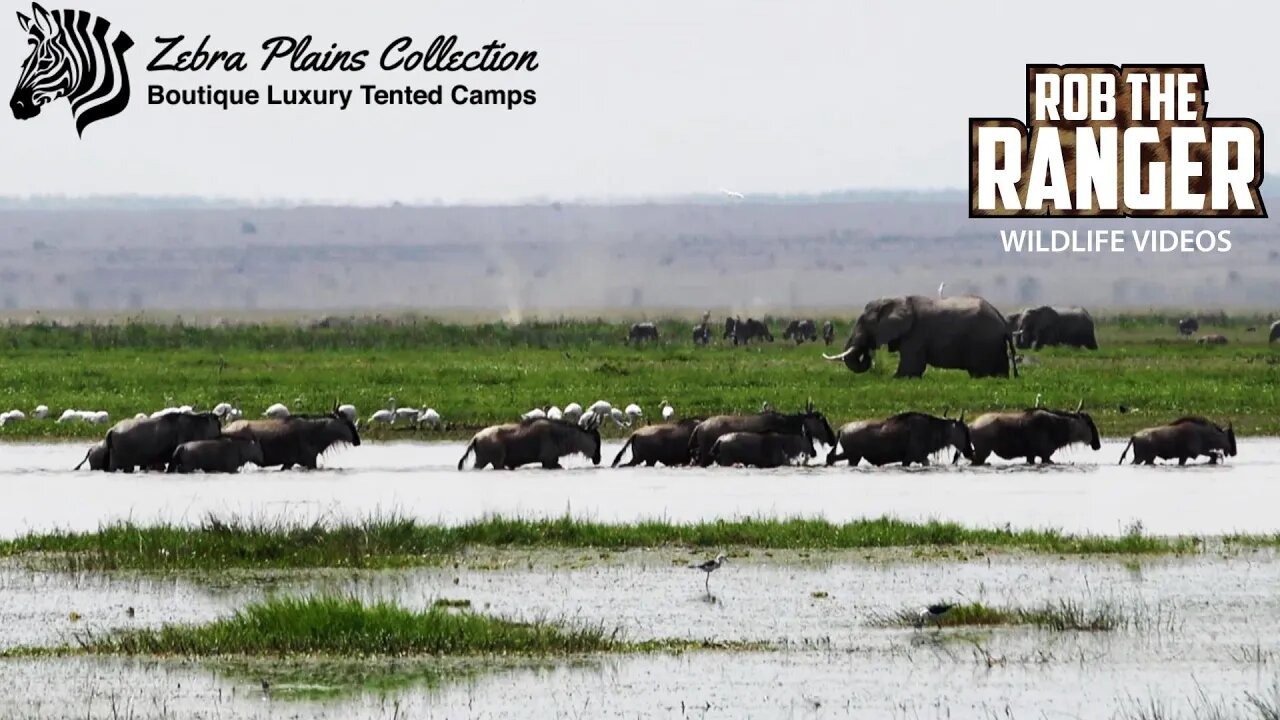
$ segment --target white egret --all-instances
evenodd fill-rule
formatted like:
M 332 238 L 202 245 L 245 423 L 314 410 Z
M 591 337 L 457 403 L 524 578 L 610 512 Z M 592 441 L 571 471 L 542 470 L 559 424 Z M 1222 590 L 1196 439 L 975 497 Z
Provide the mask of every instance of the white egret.
M 573 402 L 564 407 L 563 414 L 564 419 L 572 422 L 576 422 L 582 417 L 583 409 L 581 405 L 575 402 Z
M 670 421 L 675 415 L 675 409 L 669 404 L 667 400 L 662 400 L 662 417 L 664 421 Z
M 547 417 L 546 411 L 541 408 L 535 408 L 521 415 L 522 420 L 526 420 L 543 419 Z
M 351 404 L 343 404 L 337 407 L 337 412 L 341 415 L 347 418 L 348 421 L 355 423 L 357 419 L 358 415 L 356 407 Z
M 284 419 L 290 417 L 290 412 L 284 404 L 280 403 L 274 403 L 265 410 L 263 414 L 264 417 L 279 419 Z
M 625 412 L 616 408 L 612 408 L 610 411 L 609 416 L 618 427 L 629 428 L 632 423 Z
M 628 418 L 633 422 L 643 416 L 643 412 L 639 405 L 634 403 L 632 403 L 627 405 L 624 411 Z
M 720 192 L 725 195 L 731 198 L 738 200 L 744 199 L 744 195 L 739 192 L 724 188 L 720 188 Z
M 433 408 L 427 408 L 419 415 L 418 422 L 420 426 L 425 424 L 429 427 L 434 428 L 438 427 L 441 421 L 441 415 Z
M 44 419 L 48 416 L 49 410 L 46 405 L 41 404 L 36 407 L 33 412 L 32 415 L 34 419 Z
M 551 406 L 546 412 L 547 419 L 558 420 L 564 420 L 564 413 L 558 406 Z

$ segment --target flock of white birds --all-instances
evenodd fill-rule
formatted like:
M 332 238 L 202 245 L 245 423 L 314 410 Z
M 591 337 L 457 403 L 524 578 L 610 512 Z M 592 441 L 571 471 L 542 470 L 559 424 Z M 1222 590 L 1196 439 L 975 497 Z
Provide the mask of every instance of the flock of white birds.
M 631 403 L 621 410 L 605 400 L 599 400 L 586 408 L 574 401 L 562 409 L 556 406 L 535 408 L 521 415 L 522 420 L 545 418 L 579 423 L 583 427 L 609 419 L 623 429 L 631 426 L 645 415 L 639 404 Z M 388 401 L 388 407 L 374 412 L 367 420 L 368 424 L 400 425 L 435 428 L 442 423 L 441 415 L 433 408 L 419 409 L 399 406 L 393 396 Z M 85 422 L 95 424 L 108 424 L 112 419 L 108 412 L 67 409 L 56 419 L 56 423 Z M 242 419 L 244 415 L 241 409 L 223 401 L 214 406 L 211 412 L 226 422 Z M 184 405 L 164 408 L 150 413 L 137 413 L 133 419 L 154 418 L 173 413 L 196 413 L 194 406 Z M 288 418 L 291 414 L 287 406 L 281 403 L 274 403 L 262 413 L 262 417 L 281 419 Z M 0 426 L 26 420 L 28 416 L 23 411 L 15 409 L 0 414 Z M 353 423 L 359 423 L 356 406 L 344 403 L 336 410 Z M 50 417 L 49 407 L 39 404 L 31 413 L 30 418 L 43 421 Z M 675 415 L 675 409 L 664 399 L 661 412 L 664 421 L 671 421 Z

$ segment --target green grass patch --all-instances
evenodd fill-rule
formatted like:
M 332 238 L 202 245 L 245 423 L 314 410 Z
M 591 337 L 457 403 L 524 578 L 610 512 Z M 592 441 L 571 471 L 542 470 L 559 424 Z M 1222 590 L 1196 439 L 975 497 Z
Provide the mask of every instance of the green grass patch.
M 930 369 L 921 380 L 895 380 L 896 356 L 881 350 L 872 371 L 861 376 L 821 359 L 822 345 L 797 345 L 781 340 L 782 318 L 772 320 L 778 342 L 734 348 L 717 338 L 709 348 L 693 347 L 688 321 L 660 320 L 661 342 L 635 347 L 624 344 L 627 323 L 573 320 L 520 324 L 449 324 L 422 318 L 354 323 L 318 328 L 283 325 L 190 326 L 153 324 L 0 326 L 6 371 L 0 379 L 1 410 L 48 405 L 55 416 L 67 408 L 108 411 L 116 420 L 167 406 L 189 404 L 206 409 L 226 400 L 254 417 L 274 402 L 285 402 L 295 413 L 330 410 L 335 398 L 355 404 L 365 419 L 394 396 L 403 407 L 435 407 L 446 423 L 438 430 L 367 429 L 365 436 L 374 439 L 458 439 L 488 425 L 513 420 L 532 407 L 607 399 L 617 404 L 637 402 L 654 418 L 665 398 L 684 416 L 757 411 L 764 400 L 782 410 L 799 409 L 811 398 L 834 424 L 909 410 L 979 412 L 1030 407 L 1039 393 L 1047 406 L 1073 407 L 1082 399 L 1105 436 L 1123 436 L 1192 412 L 1234 424 L 1239 435 L 1280 435 L 1280 344 L 1267 345 L 1265 318 L 1205 317 L 1201 333 L 1223 333 L 1231 339 L 1227 346 L 1203 346 L 1176 336 L 1171 316 L 1121 316 L 1099 322 L 1099 352 L 1054 348 L 1038 352 L 1017 380 L 974 380 L 962 372 Z M 104 427 L 29 420 L 0 427 L 0 440 L 101 438 Z M 849 332 L 849 317 L 837 317 L 840 340 Z M 611 424 L 603 430 L 609 438 L 626 434 Z
M 568 517 L 549 519 L 527 519 L 493 516 L 455 526 L 424 524 L 410 518 L 388 517 L 333 524 L 305 524 L 210 518 L 197 526 L 112 523 L 92 532 L 39 532 L 0 542 L 0 554 L 47 568 L 70 570 L 215 570 L 239 568 L 379 568 L 437 564 L 469 548 L 598 548 L 617 550 L 669 547 L 712 549 L 739 548 L 838 550 L 869 548 L 999 548 L 1036 553 L 1141 555 L 1197 552 L 1199 538 L 1160 538 L 1133 532 L 1118 537 L 1069 535 L 1058 531 L 968 528 L 945 521 L 910 522 L 888 517 L 837 524 L 819 519 L 740 519 L 681 524 L 657 520 L 636 523 L 606 524 Z
M 618 631 L 597 626 L 565 627 L 543 622 L 514 622 L 465 611 L 459 612 L 437 607 L 417 612 L 384 602 L 366 604 L 355 598 L 315 596 L 302 598 L 278 597 L 248 605 L 230 617 L 197 626 L 170 625 L 157 629 L 115 631 L 100 638 L 80 638 L 79 650 L 91 654 L 203 657 L 214 656 L 385 656 L 513 654 L 546 655 L 609 652 L 634 649 L 633 645 L 620 640 Z
M 936 619 L 927 619 L 924 627 L 974 627 L 1029 626 L 1052 631 L 1109 631 L 1131 626 L 1133 619 L 1116 606 L 1107 603 L 1090 609 L 1068 599 L 1031 608 L 1000 608 L 977 603 L 958 605 Z M 876 620 L 874 624 L 883 627 L 917 627 L 920 623 L 919 610 L 913 607 Z

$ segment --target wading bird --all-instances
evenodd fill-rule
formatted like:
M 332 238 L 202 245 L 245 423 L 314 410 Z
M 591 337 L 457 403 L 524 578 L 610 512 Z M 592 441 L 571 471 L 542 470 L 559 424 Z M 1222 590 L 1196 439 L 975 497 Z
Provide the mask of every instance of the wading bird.
M 955 606 L 952 604 L 932 604 L 923 607 L 918 611 L 917 618 L 915 625 L 917 629 L 922 628 L 927 621 L 933 621 L 940 630 L 940 618 Z
M 418 419 L 419 426 L 424 425 L 434 429 L 439 426 L 441 419 L 440 414 L 433 408 L 426 408 L 420 415 Z
M 535 408 L 521 415 L 523 420 L 543 419 L 547 417 L 547 412 L 542 408 Z
M 938 287 L 938 299 L 944 298 L 944 291 L 946 284 L 944 280 Z
M 643 417 L 643 411 L 638 404 L 632 403 L 627 405 L 624 411 L 627 416 L 633 422 Z
M 355 423 L 358 416 L 357 408 L 352 404 L 343 404 L 338 407 L 338 413 L 346 417 L 349 422 Z
M 546 418 L 554 420 L 564 420 L 564 412 L 557 406 L 552 405 L 546 412 Z
M 290 413 L 287 407 L 281 403 L 275 403 L 270 406 L 264 411 L 263 416 L 269 418 L 284 419 L 289 417 Z
M 744 199 L 744 195 L 742 193 L 731 190 L 725 188 L 721 188 L 720 191 L 723 194 L 731 198 L 738 200 Z
M 628 428 L 632 425 L 632 421 L 627 414 L 617 408 L 612 408 L 610 411 L 609 416 L 618 427 Z
M 666 400 L 662 400 L 662 417 L 664 421 L 670 421 L 675 415 L 675 410 Z
M 563 418 L 568 421 L 572 422 L 576 422 L 582 417 L 583 409 L 581 405 L 575 402 L 572 402 L 565 407 L 563 411 Z
M 212 410 L 213 414 L 221 418 L 226 418 L 232 408 L 231 404 L 224 402 L 219 402 Z
M 714 560 L 709 560 L 698 565 L 690 565 L 690 569 L 697 569 L 703 571 L 706 575 L 704 585 L 709 595 L 709 580 L 711 573 L 721 568 L 727 561 L 727 556 L 721 552 Z
M 40 404 L 34 410 L 31 416 L 35 419 L 45 419 L 48 415 L 49 410 L 46 405 Z

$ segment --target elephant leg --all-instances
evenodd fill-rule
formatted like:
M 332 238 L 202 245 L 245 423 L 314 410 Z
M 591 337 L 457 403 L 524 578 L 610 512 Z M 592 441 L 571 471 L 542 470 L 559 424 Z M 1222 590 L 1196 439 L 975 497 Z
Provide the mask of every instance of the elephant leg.
M 1209 459 L 1208 464 L 1213 465 L 1218 464 L 1219 459 L 1219 455 L 1215 453 L 1209 454 Z
M 658 460 L 654 459 L 649 459 L 643 462 L 646 466 L 651 468 L 656 466 Z M 639 464 L 633 460 L 632 466 Z
M 834 447 L 828 454 L 826 461 L 826 465 L 830 466 L 842 460 L 847 459 L 847 455 L 839 453 Z
M 975 450 L 974 454 L 970 463 L 975 466 L 981 466 L 986 464 L 986 461 L 989 456 L 989 452 Z M 953 463 L 959 460 L 960 454 L 957 450 L 953 462 Z
M 861 461 L 862 457 L 858 455 L 854 454 L 847 454 L 849 467 L 856 467 Z
M 908 352 L 904 348 L 900 353 L 899 365 L 894 377 L 919 377 L 923 376 L 926 366 L 926 362 L 923 354 Z

